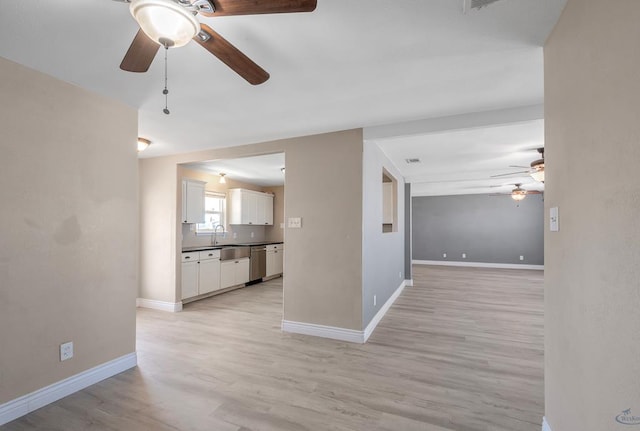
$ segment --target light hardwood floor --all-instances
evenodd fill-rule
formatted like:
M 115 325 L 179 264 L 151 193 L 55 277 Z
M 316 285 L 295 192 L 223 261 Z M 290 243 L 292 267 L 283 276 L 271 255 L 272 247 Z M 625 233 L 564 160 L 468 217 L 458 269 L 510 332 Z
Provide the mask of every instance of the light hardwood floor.
M 252 430 L 304 430 L 539 431 L 543 413 L 543 274 L 539 271 L 503 270 L 415 266 L 413 287 L 406 288 L 365 346 L 281 332 L 281 278 L 188 305 L 183 312 L 174 314 L 142 309 L 138 313 L 138 343 L 139 367 L 104 381 L 1 427 L 3 431 L 42 430 L 116 430 L 120 431 L 167 430 L 247 431 Z

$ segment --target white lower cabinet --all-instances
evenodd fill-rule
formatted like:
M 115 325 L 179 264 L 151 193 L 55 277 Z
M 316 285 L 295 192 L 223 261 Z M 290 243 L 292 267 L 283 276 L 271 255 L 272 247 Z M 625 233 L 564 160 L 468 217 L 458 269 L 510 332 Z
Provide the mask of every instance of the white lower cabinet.
M 249 271 L 250 265 L 249 258 L 243 258 L 239 259 L 231 260 L 221 262 L 221 289 L 246 283 L 249 281 L 250 275 Z
M 273 244 L 266 246 L 266 277 L 270 277 L 284 273 L 283 272 L 284 244 Z
M 182 293 L 181 298 L 186 299 L 212 292 L 221 289 L 220 284 L 220 250 L 210 250 L 207 251 L 182 253 L 182 276 L 181 281 Z

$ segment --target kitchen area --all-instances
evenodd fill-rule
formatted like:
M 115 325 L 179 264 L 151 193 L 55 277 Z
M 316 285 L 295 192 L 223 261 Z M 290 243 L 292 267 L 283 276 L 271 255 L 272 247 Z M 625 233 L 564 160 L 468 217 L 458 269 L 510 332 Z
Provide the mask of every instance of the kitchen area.
M 182 202 L 181 301 L 185 304 L 253 285 L 282 276 L 284 272 L 284 153 L 259 156 L 184 164 L 179 166 L 182 188 Z

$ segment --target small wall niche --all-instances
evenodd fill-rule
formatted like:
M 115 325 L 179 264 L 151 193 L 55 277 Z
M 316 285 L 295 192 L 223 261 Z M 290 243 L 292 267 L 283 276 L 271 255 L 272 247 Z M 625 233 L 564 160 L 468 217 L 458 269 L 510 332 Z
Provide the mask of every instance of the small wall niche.
M 382 173 L 382 232 L 385 233 L 397 232 L 397 228 L 398 224 L 397 215 L 398 214 L 397 207 L 398 198 L 397 193 L 397 180 L 387 170 L 383 168 Z

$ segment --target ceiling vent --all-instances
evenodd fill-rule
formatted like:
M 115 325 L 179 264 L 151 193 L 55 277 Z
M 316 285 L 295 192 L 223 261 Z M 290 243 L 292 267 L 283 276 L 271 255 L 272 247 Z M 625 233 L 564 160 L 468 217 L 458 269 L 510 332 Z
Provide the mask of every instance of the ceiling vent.
M 421 162 L 419 158 L 407 158 L 405 160 L 407 164 L 414 164 L 419 163 Z
M 498 1 L 500 0 L 464 0 L 464 10 L 466 11 L 470 9 L 480 9 Z

